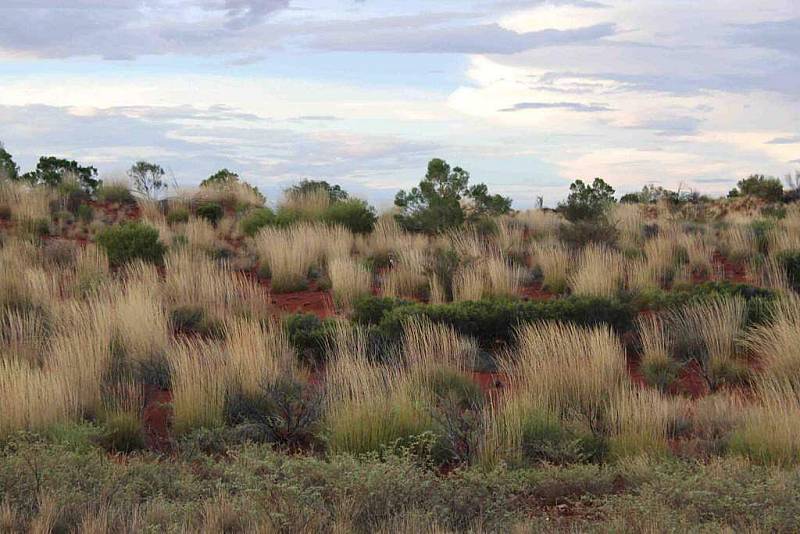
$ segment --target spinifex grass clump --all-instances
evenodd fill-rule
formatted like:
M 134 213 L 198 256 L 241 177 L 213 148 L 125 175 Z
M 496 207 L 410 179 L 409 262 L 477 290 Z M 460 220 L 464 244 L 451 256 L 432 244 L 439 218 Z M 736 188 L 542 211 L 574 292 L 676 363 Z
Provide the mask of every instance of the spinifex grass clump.
M 566 290 L 568 282 L 568 278 L 573 266 L 574 259 L 571 250 L 565 245 L 559 241 L 549 240 L 550 241 L 533 242 L 531 246 L 531 255 L 533 265 L 541 271 L 543 287 L 549 291 L 560 294 Z
M 682 309 L 671 311 L 668 319 L 674 342 L 674 350 L 678 358 L 684 361 L 694 360 L 698 363 L 703 377 L 712 392 L 724 384 L 738 384 L 747 380 L 749 375 L 747 363 L 743 360 L 740 348 L 740 339 L 743 333 L 745 317 L 745 302 L 737 297 L 724 298 L 720 297 L 688 306 Z
M 173 343 L 167 353 L 170 370 L 173 399 L 174 427 L 176 434 L 181 435 L 197 428 L 214 428 L 222 425 L 226 389 L 225 356 L 222 346 L 217 342 L 211 342 L 195 340 L 186 340 Z
M 454 274 L 453 281 L 453 301 L 473 301 L 485 298 L 500 297 L 512 298 L 518 295 L 523 272 L 521 268 L 511 264 L 504 256 L 490 256 L 474 263 L 463 267 Z
M 498 407 L 489 409 L 489 427 L 482 453 L 484 462 L 493 463 L 503 458 L 518 462 L 524 460 L 523 452 L 534 444 L 524 443 L 528 422 L 543 417 L 563 426 L 565 433 L 575 433 L 589 437 L 595 445 L 586 444 L 589 449 L 596 447 L 609 433 L 609 411 L 614 399 L 624 391 L 628 383 L 624 351 L 620 342 L 610 329 L 601 327 L 587 329 L 564 323 L 541 323 L 522 327 L 518 335 L 518 349 L 503 356 L 500 367 L 510 381 L 510 393 Z M 586 454 L 595 455 L 600 451 L 590 452 L 587 448 Z
M 647 383 L 665 392 L 673 382 L 677 379 L 680 365 L 672 356 L 673 344 L 663 320 L 655 315 L 648 315 L 637 320 L 637 326 L 641 347 L 642 356 L 640 369 Z
M 348 258 L 336 258 L 329 263 L 328 272 L 332 285 L 334 298 L 337 304 L 342 308 L 346 310 L 350 309 L 355 301 L 361 297 L 370 294 L 372 282 L 372 274 L 360 263 L 355 260 Z
M 624 279 L 624 263 L 620 254 L 603 246 L 591 244 L 586 246 L 579 257 L 576 271 L 569 278 L 569 284 L 574 294 L 579 295 L 613 298 L 621 290 Z

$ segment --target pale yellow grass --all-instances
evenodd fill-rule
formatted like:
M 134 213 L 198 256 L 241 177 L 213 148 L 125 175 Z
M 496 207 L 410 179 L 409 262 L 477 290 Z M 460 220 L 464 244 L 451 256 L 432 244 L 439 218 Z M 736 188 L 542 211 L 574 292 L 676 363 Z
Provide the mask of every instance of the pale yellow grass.
M 350 258 L 337 258 L 330 262 L 328 268 L 328 274 L 330 278 L 332 286 L 334 299 L 339 306 L 346 310 L 350 309 L 355 301 L 359 298 L 370 294 L 372 281 L 372 276 L 369 270 L 365 268 L 362 264 Z
M 573 294 L 585 296 L 594 296 L 611 298 L 615 296 L 622 287 L 624 279 L 624 262 L 622 256 L 618 253 L 602 246 L 592 244 L 585 247 L 579 257 L 576 271 L 569 276 L 568 282 Z
M 501 256 L 492 256 L 463 267 L 457 271 L 453 279 L 453 301 L 462 301 L 479 300 L 483 298 L 500 297 L 515 297 L 519 294 L 520 284 L 523 273 L 521 268 L 512 264 L 505 258 Z
M 569 275 L 573 267 L 573 255 L 571 250 L 561 242 L 556 240 L 544 240 L 531 243 L 531 256 L 533 266 L 538 267 L 542 274 L 542 282 L 544 287 L 550 291 L 557 293 L 562 293 L 566 288 Z
M 274 321 L 263 323 L 246 319 L 231 319 L 226 322 L 224 348 L 226 360 L 225 364 L 228 384 L 228 390 L 239 391 L 249 395 L 257 394 L 264 387 L 274 383 L 282 376 L 292 377 L 297 374 L 295 354 L 285 331 L 280 324 Z
M 192 340 L 174 342 L 166 353 L 171 372 L 175 432 L 179 435 L 184 434 L 196 428 L 211 428 L 219 426 L 223 423 L 223 412 L 226 388 L 225 357 L 222 346 L 215 342 Z
M 534 209 L 520 212 L 515 216 L 528 230 L 531 236 L 535 239 L 545 239 L 555 237 L 560 227 L 565 221 L 561 216 L 554 212 L 542 209 Z

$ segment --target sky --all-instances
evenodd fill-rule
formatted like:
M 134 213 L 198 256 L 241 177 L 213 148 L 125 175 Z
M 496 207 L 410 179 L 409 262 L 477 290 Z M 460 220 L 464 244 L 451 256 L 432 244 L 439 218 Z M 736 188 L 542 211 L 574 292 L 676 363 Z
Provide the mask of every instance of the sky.
M 0 5 L 0 139 L 25 171 L 43 155 L 56 155 L 95 165 L 104 177 L 120 177 L 137 159 L 159 163 L 180 185 L 193 185 L 222 167 L 231 169 L 275 199 L 284 186 L 304 178 L 329 180 L 380 206 L 389 205 L 397 190 L 415 185 L 424 175 L 427 161 L 438 156 L 471 172 L 473 182 L 486 182 L 492 191 L 513 197 L 517 208 L 531 207 L 540 195 L 548 206 L 565 197 L 571 180 L 601 177 L 622 193 L 638 190 L 646 183 L 722 195 L 749 173 L 782 176 L 800 167 L 800 4 L 797 0 L 327 0 L 1 0 Z

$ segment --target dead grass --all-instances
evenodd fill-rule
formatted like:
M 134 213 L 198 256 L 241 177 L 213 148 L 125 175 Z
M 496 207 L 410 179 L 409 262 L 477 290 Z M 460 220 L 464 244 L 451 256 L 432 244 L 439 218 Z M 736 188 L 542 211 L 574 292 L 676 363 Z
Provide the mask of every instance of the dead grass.
M 328 268 L 328 272 L 332 285 L 334 298 L 338 306 L 345 310 L 351 309 L 354 302 L 361 297 L 371 294 L 372 277 L 371 273 L 360 263 L 350 258 L 337 258 L 330 262 Z
M 585 246 L 578 260 L 577 268 L 573 274 L 569 276 L 569 285 L 574 295 L 593 296 L 612 298 L 621 290 L 624 279 L 624 262 L 622 256 L 618 253 L 602 246 L 593 244 Z
M 181 435 L 197 428 L 213 428 L 222 425 L 226 386 L 226 375 L 224 367 L 225 358 L 222 346 L 216 342 L 193 340 L 186 340 L 173 343 L 167 353 L 171 374 L 171 384 L 173 396 L 174 428 L 176 434 Z

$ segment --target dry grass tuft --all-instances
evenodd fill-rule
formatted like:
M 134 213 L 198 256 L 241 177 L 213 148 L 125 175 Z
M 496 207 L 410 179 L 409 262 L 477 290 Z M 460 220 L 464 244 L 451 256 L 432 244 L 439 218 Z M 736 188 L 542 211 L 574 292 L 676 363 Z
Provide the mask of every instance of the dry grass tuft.
M 580 255 L 576 271 L 569 278 L 569 285 L 575 295 L 606 297 L 611 298 L 617 295 L 622 286 L 624 279 L 624 262 L 622 256 L 618 253 L 602 246 L 592 244 L 585 247 Z
M 337 258 L 330 262 L 328 268 L 328 274 L 330 278 L 333 290 L 333 295 L 337 305 L 346 310 L 349 310 L 357 299 L 371 293 L 372 277 L 371 273 L 360 263 L 350 258 Z

